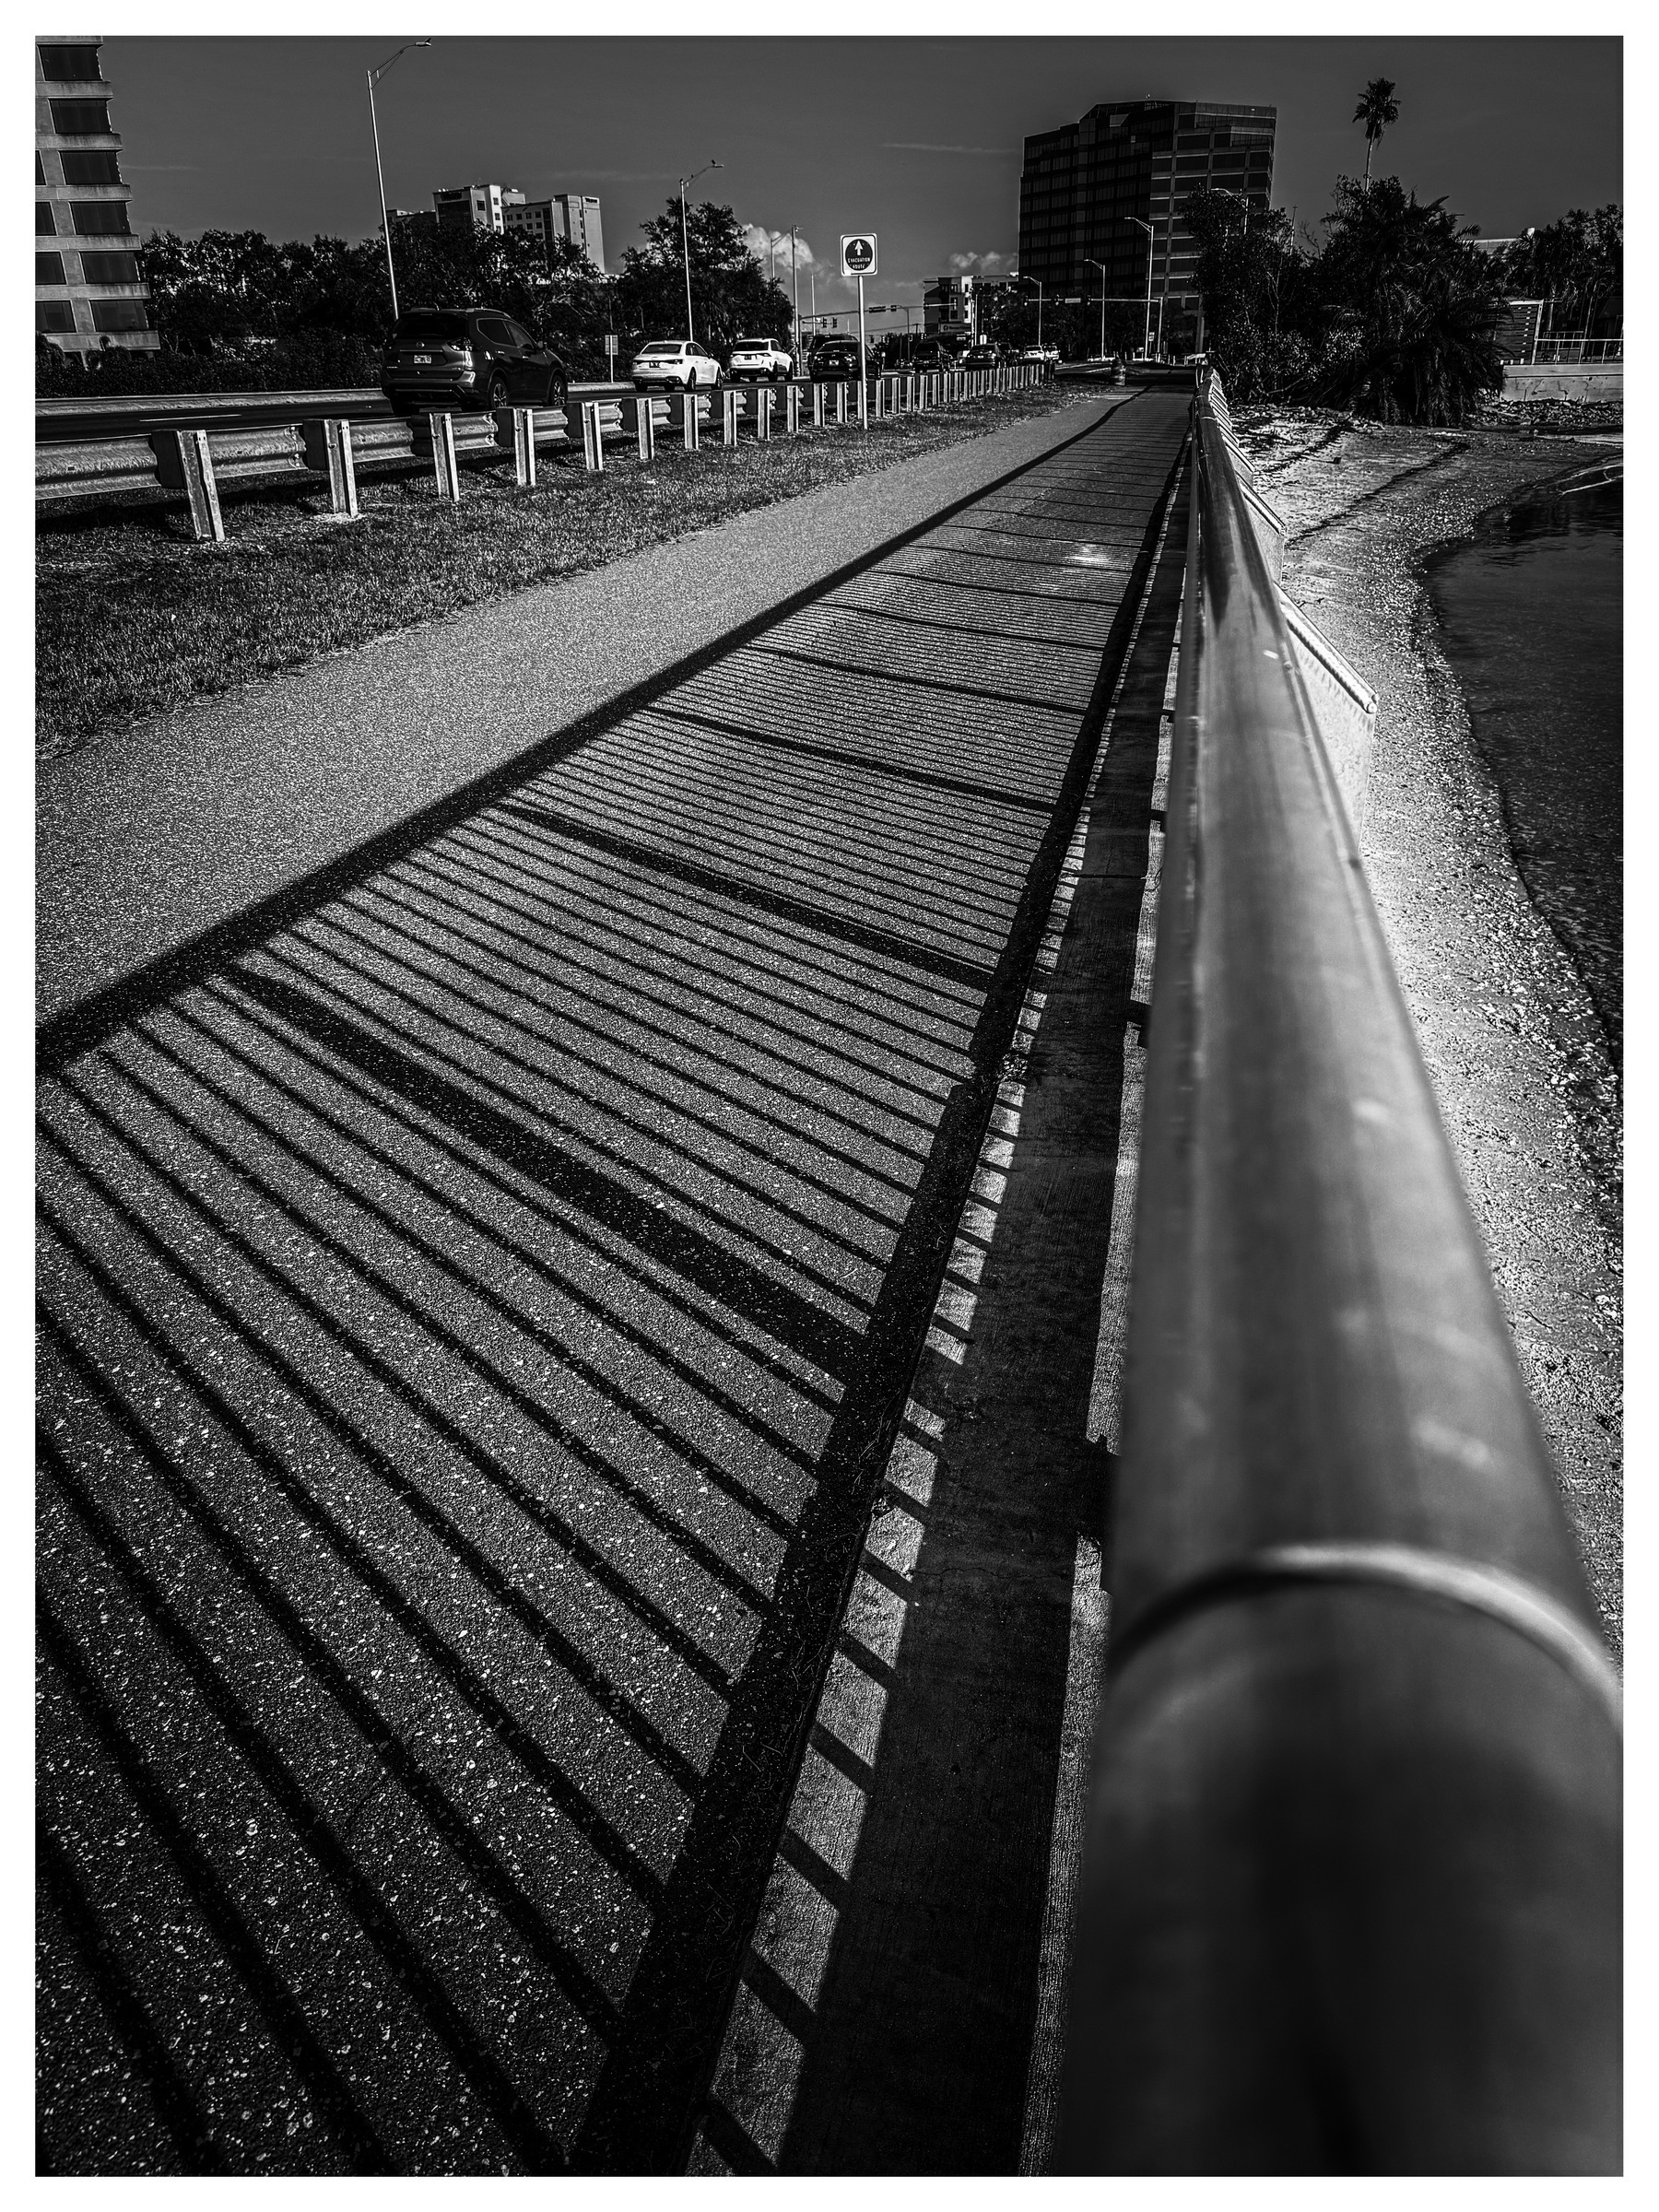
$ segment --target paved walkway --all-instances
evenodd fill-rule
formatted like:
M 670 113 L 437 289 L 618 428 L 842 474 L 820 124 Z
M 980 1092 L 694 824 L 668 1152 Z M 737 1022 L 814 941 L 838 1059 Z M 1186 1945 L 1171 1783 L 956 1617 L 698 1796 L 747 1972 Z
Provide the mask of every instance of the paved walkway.
M 298 833 L 261 821 L 265 864 L 222 851 L 187 898 L 128 847 L 146 905 L 95 947 L 49 951 L 69 1016 L 42 1033 L 41 1598 L 41 2140 L 47 2162 L 95 2171 L 671 2171 L 689 2156 L 883 1472 L 889 1467 L 1147 574 L 1185 419 L 1185 396 L 1149 394 L 860 567 L 571 727 L 548 708 L 532 609 L 496 610 L 514 650 L 477 666 L 535 713 L 445 719 L 458 688 L 429 660 L 425 724 L 348 661 L 354 727 L 390 761 L 416 726 L 431 741 L 414 818 L 350 850 L 323 769 L 302 782 L 319 811 Z M 352 755 L 332 722 L 305 735 L 336 769 Z M 267 712 L 213 710 L 234 746 Z
M 209 697 L 40 765 L 37 791 L 37 959 L 40 1016 L 45 1019 L 218 924 L 353 856 L 377 833 L 408 841 L 436 808 L 480 804 L 494 777 L 525 774 L 536 758 L 581 745 L 597 721 L 686 674 L 686 664 L 726 651 L 743 633 L 958 502 L 1085 432 L 1124 400 L 1100 398 L 767 508 L 582 574 L 406 630 L 227 694 Z

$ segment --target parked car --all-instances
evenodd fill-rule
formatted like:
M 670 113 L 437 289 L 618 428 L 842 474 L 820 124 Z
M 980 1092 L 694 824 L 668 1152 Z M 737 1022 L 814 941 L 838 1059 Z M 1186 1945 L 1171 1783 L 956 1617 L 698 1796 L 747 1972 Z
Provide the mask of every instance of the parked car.
M 857 382 L 861 375 L 861 349 L 857 339 L 850 335 L 829 335 L 819 339 L 813 347 L 808 365 L 808 375 L 813 382 Z
M 460 408 L 494 408 L 510 405 L 563 406 L 570 373 L 561 357 L 500 312 L 490 309 L 419 309 L 409 310 L 399 317 L 382 351 L 381 389 L 397 414 Z
M 1057 365 L 1059 360 L 1058 349 L 1051 346 L 1034 345 L 1024 349 L 1019 356 L 1020 362 L 1027 364 L 1049 366 Z
M 969 371 L 984 370 L 1001 365 L 1003 358 L 1000 348 L 992 344 L 985 343 L 971 347 L 962 356 L 959 366 Z
M 720 380 L 720 365 L 717 359 L 697 342 L 681 339 L 652 341 L 641 348 L 630 363 L 629 375 L 636 390 L 688 390 L 716 387 Z
M 737 337 L 730 355 L 727 373 L 733 382 L 787 381 L 793 366 L 790 351 L 770 337 Z

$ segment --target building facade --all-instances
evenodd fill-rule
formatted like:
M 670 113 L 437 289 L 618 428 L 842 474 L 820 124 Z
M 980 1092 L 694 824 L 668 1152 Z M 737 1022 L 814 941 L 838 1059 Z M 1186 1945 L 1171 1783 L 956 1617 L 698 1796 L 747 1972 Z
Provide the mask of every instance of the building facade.
M 926 335 L 951 344 L 971 344 L 977 335 L 974 278 L 970 276 L 949 276 L 937 277 L 924 292 L 924 325 Z
M 598 195 L 566 193 L 543 201 L 527 201 L 516 194 L 513 204 L 503 205 L 506 229 L 533 237 L 547 251 L 556 238 L 569 240 L 583 253 L 597 273 L 605 274 L 601 210 Z
M 1197 101 L 1145 100 L 1137 102 L 1100 103 L 1072 125 L 1027 137 L 1021 182 L 1018 266 L 1023 276 L 1041 280 L 1049 297 L 1144 301 L 1148 287 L 1148 232 L 1154 339 L 1161 323 L 1166 353 L 1197 335 L 1196 246 L 1184 222 L 1185 205 L 1195 192 L 1215 188 L 1239 193 L 1253 209 L 1271 206 L 1277 109 Z
M 119 135 L 110 127 L 110 86 L 102 76 L 98 37 L 62 38 L 36 41 L 36 332 L 65 352 L 96 353 L 105 346 L 151 351 L 159 347 L 147 287 L 142 279 L 130 219 L 130 189 L 121 175 Z
M 438 224 L 532 237 L 548 250 L 554 239 L 568 239 L 576 244 L 601 275 L 605 269 L 600 201 L 596 195 L 570 193 L 554 194 L 544 200 L 531 202 L 518 187 L 484 182 L 437 190 L 432 196 Z

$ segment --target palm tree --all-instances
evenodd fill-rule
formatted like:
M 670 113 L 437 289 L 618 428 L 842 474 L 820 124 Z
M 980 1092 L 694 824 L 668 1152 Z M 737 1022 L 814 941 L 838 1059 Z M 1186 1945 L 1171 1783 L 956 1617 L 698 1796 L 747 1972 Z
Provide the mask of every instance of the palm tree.
M 1353 121 L 1364 123 L 1366 129 L 1367 149 L 1364 182 L 1369 188 L 1372 153 L 1385 128 L 1397 121 L 1399 112 L 1398 103 L 1393 97 L 1396 88 L 1393 81 L 1380 76 L 1368 82 L 1356 109 Z

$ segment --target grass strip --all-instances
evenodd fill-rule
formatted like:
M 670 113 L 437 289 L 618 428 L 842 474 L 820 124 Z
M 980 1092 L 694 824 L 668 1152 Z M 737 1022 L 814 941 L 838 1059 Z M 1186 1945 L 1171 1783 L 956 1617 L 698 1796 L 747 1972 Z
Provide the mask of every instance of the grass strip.
M 465 471 L 459 505 L 439 500 L 430 475 L 359 478 L 360 521 L 343 524 L 327 518 L 325 498 L 293 491 L 225 502 L 226 543 L 194 545 L 182 508 L 147 503 L 94 516 L 46 513 L 37 533 L 36 738 L 40 757 L 56 756 L 131 722 L 339 650 L 705 529 L 735 514 L 863 475 L 1078 402 L 1076 388 L 1047 387 L 874 422 L 865 435 L 851 426 L 688 453 L 665 437 L 653 464 L 609 450 L 604 476 L 587 475 L 578 453 L 542 458 L 534 492 L 513 484 L 511 465 Z

